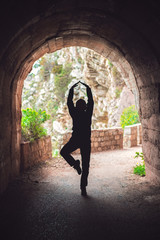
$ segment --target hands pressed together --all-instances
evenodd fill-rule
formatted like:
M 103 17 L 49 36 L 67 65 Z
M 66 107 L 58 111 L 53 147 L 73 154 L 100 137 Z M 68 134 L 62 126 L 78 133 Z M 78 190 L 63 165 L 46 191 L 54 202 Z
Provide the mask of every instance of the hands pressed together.
M 80 81 L 78 81 L 78 82 L 74 84 L 71 88 L 72 89 L 76 87 L 79 83 L 83 84 L 86 88 L 90 88 L 88 85 Z

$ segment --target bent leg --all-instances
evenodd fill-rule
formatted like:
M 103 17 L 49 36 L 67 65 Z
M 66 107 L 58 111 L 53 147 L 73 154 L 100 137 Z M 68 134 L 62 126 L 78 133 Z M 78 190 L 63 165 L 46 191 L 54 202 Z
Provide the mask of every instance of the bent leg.
M 90 160 L 91 147 L 91 143 L 89 140 L 86 144 L 86 142 L 81 146 L 80 151 L 81 149 L 82 163 L 82 168 L 81 183 L 81 189 L 82 189 L 88 185 L 88 176 L 89 172 Z
M 76 141 L 71 138 L 68 143 L 64 145 L 60 152 L 61 156 L 67 161 L 70 166 L 74 166 L 75 164 L 75 159 L 69 154 L 71 153 L 77 149 L 78 147 L 78 143 L 77 145 Z

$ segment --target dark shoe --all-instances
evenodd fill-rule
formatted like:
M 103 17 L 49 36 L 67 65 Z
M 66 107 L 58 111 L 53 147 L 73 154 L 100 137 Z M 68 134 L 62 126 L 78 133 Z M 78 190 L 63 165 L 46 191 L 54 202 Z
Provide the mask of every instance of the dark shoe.
M 78 171 L 76 172 L 80 175 L 82 171 L 80 165 L 80 161 L 78 160 L 76 160 L 74 165 L 73 168 Z
M 83 196 L 87 196 L 86 187 L 82 187 L 84 188 L 81 188 L 81 195 Z

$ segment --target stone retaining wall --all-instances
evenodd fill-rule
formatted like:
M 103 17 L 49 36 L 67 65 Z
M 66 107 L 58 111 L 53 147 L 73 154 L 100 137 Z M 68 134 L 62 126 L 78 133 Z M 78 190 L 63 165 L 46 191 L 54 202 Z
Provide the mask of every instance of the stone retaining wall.
M 32 142 L 25 142 L 21 143 L 21 170 L 24 170 L 38 163 L 48 159 L 52 158 L 52 150 L 51 137 L 49 136 L 39 139 Z
M 109 128 L 111 129 L 98 130 L 94 130 L 92 131 L 91 140 L 91 144 L 92 152 L 99 152 L 108 150 L 121 149 L 123 148 L 123 129 L 119 128 L 113 128 L 115 129 Z
M 98 152 L 105 151 L 111 149 L 111 150 L 118 149 L 122 149 L 123 147 L 123 129 L 121 128 L 110 128 L 110 129 L 92 130 L 91 139 L 91 152 Z M 63 136 L 63 145 L 67 143 L 71 136 L 71 132 L 67 133 Z M 79 150 L 76 150 L 75 153 L 79 153 Z
M 125 147 L 133 147 L 138 145 L 142 143 L 142 128 L 141 124 L 133 124 L 135 125 L 126 126 L 124 129 L 123 145 Z
M 135 124 L 130 126 L 125 127 L 125 129 L 119 128 L 110 128 L 98 130 L 92 130 L 91 139 L 91 152 L 99 152 L 108 150 L 121 149 L 124 147 L 131 147 L 136 146 L 140 144 L 142 144 L 142 127 L 140 122 L 139 124 Z M 63 145 L 67 143 L 71 136 L 71 132 L 69 132 L 63 135 Z M 75 153 L 79 153 L 79 150 L 76 150 Z

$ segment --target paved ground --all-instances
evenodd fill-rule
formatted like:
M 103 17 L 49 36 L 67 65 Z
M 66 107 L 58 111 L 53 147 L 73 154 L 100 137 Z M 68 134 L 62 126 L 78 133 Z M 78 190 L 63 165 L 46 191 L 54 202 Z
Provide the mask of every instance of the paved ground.
M 10 239 L 17 240 L 86 240 L 95 239 L 99 240 L 138 239 L 159 239 L 160 235 L 159 226 L 160 228 L 160 188 L 149 184 L 145 177 L 140 177 L 133 174 L 133 166 L 138 162 L 133 158 L 136 151 L 141 151 L 140 147 L 130 149 L 111 151 L 100 153 L 92 154 L 87 198 L 81 196 L 79 189 L 79 178 L 74 169 L 70 168 L 63 160 L 54 159 L 31 169 L 18 178 L 11 184 L 6 192 L 0 200 L 0 240 L 6 240 Z

